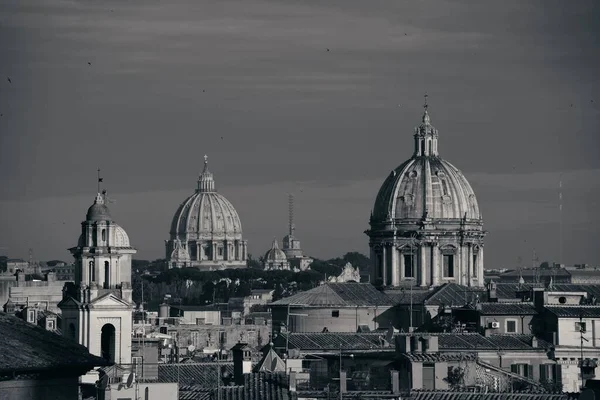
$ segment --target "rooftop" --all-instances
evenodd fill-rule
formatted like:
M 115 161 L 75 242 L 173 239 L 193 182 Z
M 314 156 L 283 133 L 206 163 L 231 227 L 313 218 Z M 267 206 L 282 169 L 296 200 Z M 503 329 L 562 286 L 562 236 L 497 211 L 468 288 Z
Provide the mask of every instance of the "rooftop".
M 87 371 L 97 366 L 105 366 L 109 364 L 105 360 L 90 354 L 87 349 L 71 340 L 7 314 L 0 312 L 0 353 L 0 374 L 19 372 L 37 372 L 67 368 L 78 368 Z
M 208 305 L 170 305 L 170 308 L 180 310 L 185 312 L 187 311 L 191 312 L 200 311 L 220 311 L 217 307 L 212 304 Z
M 380 351 L 383 349 L 395 351 L 394 344 L 385 342 L 385 334 L 374 332 L 367 333 L 300 333 L 280 334 L 273 339 L 274 348 L 285 348 L 287 339 L 289 348 L 303 350 L 339 351 L 340 348 L 347 350 L 362 351 L 375 350 Z
M 273 306 L 286 306 L 290 305 L 305 306 L 327 306 L 344 307 L 393 306 L 394 303 L 390 297 L 376 289 L 371 283 L 363 283 L 347 282 L 345 283 L 326 283 L 310 290 L 298 293 L 292 296 L 281 299 L 269 304 Z
M 564 305 L 562 306 L 545 306 L 546 310 L 554 314 L 558 317 L 563 318 L 600 318 L 600 306 L 578 306 L 580 305 L 570 306 Z
M 519 302 L 517 303 L 480 303 L 476 305 L 470 305 L 463 308 L 467 309 L 478 310 L 481 315 L 535 315 L 538 314 L 532 302 Z
M 201 363 L 191 363 L 169 364 L 158 364 L 158 382 L 176 382 L 182 385 L 199 385 L 205 387 L 215 387 L 219 378 L 219 367 L 221 376 L 225 375 L 225 372 L 231 375 L 233 374 L 233 362 L 205 362 Z
M 290 393 L 288 379 L 285 374 L 273 374 L 266 372 L 258 372 L 244 375 L 244 386 L 224 386 L 217 389 L 221 392 L 218 397 L 222 399 L 233 400 L 288 400 L 295 397 L 295 393 Z
M 523 392 L 503 393 L 488 393 L 456 391 L 413 391 L 408 399 L 413 400 L 566 400 L 570 397 L 568 394 L 555 394 Z

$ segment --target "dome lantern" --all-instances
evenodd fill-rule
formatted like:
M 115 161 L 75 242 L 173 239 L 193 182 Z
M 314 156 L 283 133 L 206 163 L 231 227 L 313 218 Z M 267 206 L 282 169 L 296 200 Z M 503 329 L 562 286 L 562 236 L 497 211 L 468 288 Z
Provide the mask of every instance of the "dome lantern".
M 213 175 L 208 169 L 208 156 L 204 154 L 204 167 L 202 172 L 199 177 L 197 191 L 200 192 L 215 192 L 215 184 L 214 180 Z
M 439 156 L 438 149 L 438 131 L 431 124 L 431 118 L 428 112 L 428 103 L 427 101 L 428 95 L 425 95 L 424 112 L 422 118 L 422 123 L 415 129 L 414 140 L 414 156 L 418 157 L 422 156 L 437 157 Z

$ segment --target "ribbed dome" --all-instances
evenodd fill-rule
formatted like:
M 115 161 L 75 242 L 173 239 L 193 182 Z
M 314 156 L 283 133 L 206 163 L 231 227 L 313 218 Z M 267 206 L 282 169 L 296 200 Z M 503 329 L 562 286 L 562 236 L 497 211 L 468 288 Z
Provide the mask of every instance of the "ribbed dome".
M 438 151 L 438 131 L 431 124 L 431 119 L 425 103 L 425 111 L 422 118 L 422 123 L 415 129 L 414 138 L 414 153 L 411 158 L 392 171 L 384 182 L 377 195 L 372 217 L 374 223 L 393 220 L 412 220 L 425 218 L 455 220 L 465 219 L 472 220 L 480 220 L 481 216 L 475 194 L 464 175 L 454 166 L 440 157 Z
M 479 207 L 473 190 L 463 174 L 453 165 L 439 157 L 432 157 L 418 156 L 410 159 L 391 172 L 383 184 L 377 196 L 372 216 L 377 220 L 394 219 L 422 219 L 427 211 L 427 217 L 435 219 L 460 219 L 465 217 L 469 219 L 480 219 Z
M 279 249 L 277 240 L 274 240 L 272 246 L 273 247 L 266 252 L 264 257 L 266 262 L 283 262 L 287 261 L 287 258 L 285 253 L 280 249 Z
M 214 234 L 218 235 L 235 236 L 241 235 L 242 228 L 240 219 L 234 207 L 225 197 L 218 193 L 214 192 L 204 192 L 198 191 L 182 202 L 174 216 L 171 227 L 171 236 L 176 235 L 182 238 L 187 237 L 210 237 Z
M 222 195 L 216 192 L 212 173 L 208 171 L 207 162 L 198 182 L 198 187 L 195 193 L 188 197 L 178 208 L 173 218 L 170 233 L 173 240 L 178 238 L 183 242 L 198 239 L 210 239 L 214 236 L 224 236 L 234 238 L 241 238 L 242 228 L 239 216 L 232 204 Z
M 104 203 L 104 199 L 101 194 L 98 194 L 93 205 L 88 209 L 86 216 L 86 221 L 108 221 L 112 220 L 108 207 Z

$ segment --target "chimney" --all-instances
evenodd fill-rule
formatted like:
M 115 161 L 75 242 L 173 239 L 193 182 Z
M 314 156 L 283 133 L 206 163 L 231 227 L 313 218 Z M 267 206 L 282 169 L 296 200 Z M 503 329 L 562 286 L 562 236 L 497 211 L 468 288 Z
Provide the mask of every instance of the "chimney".
M 344 371 L 340 371 L 340 391 L 342 394 L 347 392 L 347 373 Z
M 392 394 L 398 394 L 400 393 L 399 376 L 399 372 L 395 370 L 391 370 L 391 380 Z
M 22 270 L 18 270 L 16 274 L 17 276 L 17 282 L 25 282 L 25 274 Z
M 542 309 L 547 302 L 547 293 L 545 292 L 545 288 L 538 287 L 534 287 L 533 289 L 532 287 L 532 295 L 534 303 L 535 308 L 539 310 Z
M 247 343 L 237 343 L 231 350 L 233 355 L 234 369 L 234 381 L 236 385 L 244 385 L 245 381 L 244 375 L 252 373 L 252 358 L 251 349 Z
M 533 348 L 537 348 L 538 346 L 538 340 L 534 335 L 532 338 L 532 341 L 531 345 Z
M 288 376 L 289 380 L 289 391 L 294 392 L 296 392 L 297 384 L 297 379 L 296 372 L 294 371 L 290 371 Z
M 487 290 L 488 302 L 498 302 L 497 291 L 497 287 L 496 283 L 492 280 L 490 280 L 490 281 L 487 285 Z

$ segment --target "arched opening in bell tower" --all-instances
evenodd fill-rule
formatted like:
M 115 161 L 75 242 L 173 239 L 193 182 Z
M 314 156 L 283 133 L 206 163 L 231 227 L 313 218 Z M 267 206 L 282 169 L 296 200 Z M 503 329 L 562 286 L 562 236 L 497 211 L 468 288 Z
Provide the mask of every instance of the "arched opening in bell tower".
M 116 335 L 116 330 L 114 326 L 110 323 L 104 325 L 101 330 L 101 357 L 108 361 L 113 362 L 115 361 Z
M 109 261 L 105 261 L 104 264 L 104 288 L 106 289 L 110 288 L 110 265 Z

